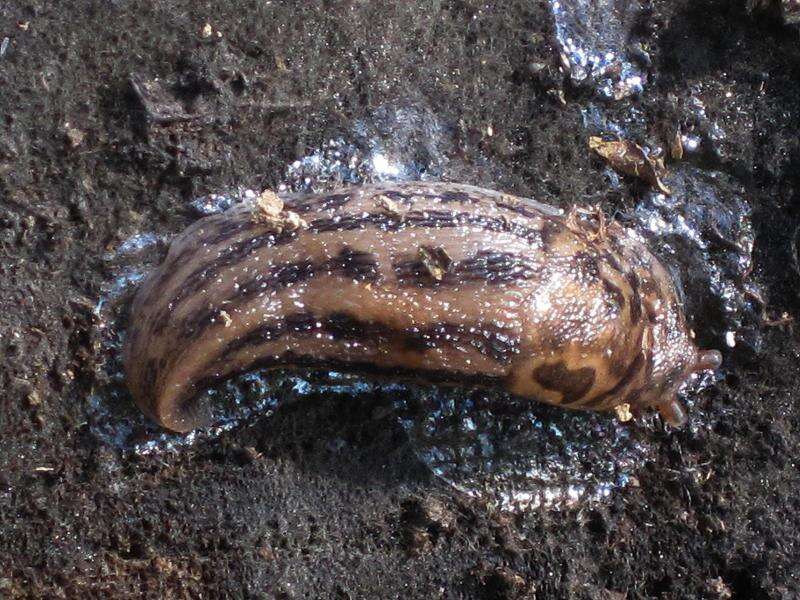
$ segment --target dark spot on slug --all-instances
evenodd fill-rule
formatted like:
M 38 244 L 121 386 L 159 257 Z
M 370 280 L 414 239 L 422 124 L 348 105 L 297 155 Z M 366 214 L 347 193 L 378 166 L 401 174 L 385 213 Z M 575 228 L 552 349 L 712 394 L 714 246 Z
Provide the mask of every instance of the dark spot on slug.
M 329 260 L 324 262 L 316 271 L 321 271 L 359 281 L 376 283 L 380 278 L 380 273 L 377 255 L 371 252 L 357 250 L 349 246 L 344 246 L 336 256 Z
M 546 389 L 561 392 L 563 396 L 562 404 L 568 404 L 579 401 L 590 390 L 594 383 L 596 375 L 595 370 L 590 367 L 583 367 L 576 369 L 569 369 L 562 360 L 554 364 L 545 363 L 536 367 L 533 372 L 533 379 Z

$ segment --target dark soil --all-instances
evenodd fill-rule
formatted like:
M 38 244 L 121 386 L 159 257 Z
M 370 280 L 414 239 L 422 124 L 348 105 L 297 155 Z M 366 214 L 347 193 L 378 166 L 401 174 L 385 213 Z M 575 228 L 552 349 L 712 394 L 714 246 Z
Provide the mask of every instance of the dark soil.
M 763 351 L 728 353 L 725 380 L 704 394 L 697 407 L 724 405 L 728 414 L 710 431 L 665 434 L 656 462 L 643 466 L 637 487 L 627 487 L 602 505 L 506 514 L 461 497 L 430 475 L 409 450 L 397 421 L 358 404 L 306 404 L 171 455 L 129 456 L 100 442 L 87 425 L 88 397 L 99 385 L 105 359 L 93 308 L 111 275 L 102 255 L 136 232 L 175 233 L 196 217 L 186 208 L 193 195 L 241 186 L 275 187 L 290 162 L 346 133 L 381 106 L 413 103 L 430 111 L 448 128 L 450 177 L 561 204 L 605 198 L 603 166 L 588 154 L 580 110 L 588 92 L 564 86 L 565 106 L 531 63 L 558 64 L 551 15 L 545 2 L 315 0 L 302 2 L 161 0 L 13 0 L 0 6 L 0 38 L 10 38 L 0 62 L 0 559 L 0 597 L 364 597 L 800 598 L 800 462 L 800 345 L 789 326 L 763 326 Z M 637 102 L 652 116 L 648 134 L 658 137 L 677 117 L 670 95 L 683 100 L 695 82 L 720 92 L 706 95 L 706 110 L 728 133 L 718 152 L 692 158 L 702 167 L 724 171 L 744 186 L 755 214 L 757 278 L 763 285 L 768 315 L 800 318 L 798 270 L 793 238 L 800 221 L 800 49 L 797 34 L 769 16 L 750 17 L 742 0 L 653 0 L 640 25 L 651 36 L 654 79 Z M 630 181 L 625 194 L 606 198 L 607 206 L 632 206 L 639 188 Z M 132 89 L 133 80 L 164 82 L 149 100 Z M 346 441 L 345 450 L 332 451 L 333 439 Z

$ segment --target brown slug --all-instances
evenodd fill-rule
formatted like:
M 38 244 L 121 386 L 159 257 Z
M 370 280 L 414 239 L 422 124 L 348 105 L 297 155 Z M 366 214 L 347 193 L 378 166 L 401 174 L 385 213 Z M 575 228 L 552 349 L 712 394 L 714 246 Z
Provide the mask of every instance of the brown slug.
M 571 210 L 568 214 L 537 202 L 466 185 L 419 182 L 354 187 L 327 194 L 278 197 L 266 192 L 257 206 L 241 206 L 199 220 L 174 239 L 163 264 L 145 280 L 134 300 L 124 358 L 127 383 L 136 402 L 147 415 L 166 428 L 183 433 L 202 424 L 195 396 L 212 383 L 252 368 L 311 366 L 502 388 L 515 395 L 574 409 L 607 410 L 626 405 L 634 412 L 654 406 L 671 425 L 682 425 L 686 416 L 675 392 L 693 371 L 717 368 L 721 359 L 719 351 L 700 352 L 694 347 L 671 276 L 633 232 L 603 218 L 599 211 Z

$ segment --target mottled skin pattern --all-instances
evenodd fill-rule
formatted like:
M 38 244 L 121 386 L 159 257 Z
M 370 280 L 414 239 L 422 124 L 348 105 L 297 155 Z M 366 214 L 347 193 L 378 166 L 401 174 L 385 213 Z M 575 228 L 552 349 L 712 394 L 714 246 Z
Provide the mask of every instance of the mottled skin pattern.
M 240 207 L 199 220 L 174 240 L 163 264 L 143 284 L 134 301 L 125 357 L 127 383 L 139 407 L 162 426 L 185 432 L 201 424 L 193 400 L 203 386 L 257 366 L 315 365 L 500 387 L 517 395 L 570 408 L 605 410 L 627 402 L 634 412 L 653 405 L 674 425 L 685 419 L 674 393 L 691 372 L 717 366 L 719 352 L 698 353 L 690 338 L 671 277 L 634 234 L 596 214 L 574 210 L 567 215 L 546 205 L 479 188 L 454 184 L 408 183 L 357 187 L 319 196 L 286 196 L 286 208 L 299 214 L 306 224 L 296 231 L 281 231 L 254 219 L 252 208 Z M 438 270 L 425 261 L 431 256 L 447 257 Z

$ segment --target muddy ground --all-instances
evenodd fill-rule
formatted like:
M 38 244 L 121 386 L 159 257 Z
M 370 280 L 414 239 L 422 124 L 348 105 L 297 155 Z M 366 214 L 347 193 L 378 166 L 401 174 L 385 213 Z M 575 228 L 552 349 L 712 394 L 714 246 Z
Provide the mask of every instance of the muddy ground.
M 800 346 L 791 326 L 761 323 L 762 349 L 727 351 L 724 379 L 703 393 L 694 410 L 723 405 L 727 412 L 712 428 L 663 433 L 655 461 L 642 466 L 638 482 L 597 505 L 506 514 L 460 496 L 432 476 L 407 448 L 403 430 L 365 404 L 305 404 L 175 453 L 133 457 L 99 440 L 89 425 L 89 400 L 103 378 L 104 350 L 93 309 L 112 275 L 103 255 L 136 232 L 175 233 L 197 216 L 186 208 L 195 195 L 243 186 L 259 189 L 279 185 L 289 164 L 333 139 L 351 136 L 354 122 L 371 120 L 381 106 L 421 106 L 447 128 L 444 177 L 514 192 L 559 204 L 590 198 L 612 209 L 634 205 L 642 187 L 629 179 L 610 196 L 603 166 L 588 154 L 581 112 L 589 92 L 541 74 L 537 63 L 558 66 L 550 6 L 543 1 L 490 2 L 423 0 L 413 2 L 309 1 L 81 0 L 69 3 L 17 0 L 0 5 L 0 38 L 9 38 L 0 57 L 0 561 L 0 597 L 256 597 L 413 598 L 450 597 L 689 598 L 800 598 L 800 504 L 797 454 L 800 437 Z M 720 150 L 691 156 L 694 165 L 724 172 L 745 188 L 756 234 L 756 279 L 763 288 L 768 318 L 800 317 L 794 233 L 800 221 L 800 48 L 796 34 L 770 15 L 750 16 L 741 1 L 648 2 L 637 25 L 649 40 L 651 78 L 642 97 L 621 101 L 648 111 L 648 135 L 659 142 L 679 117 L 673 100 L 688 98 L 690 82 L 704 82 L 706 111 L 728 132 Z M 131 75 L 149 83 L 160 77 L 163 113 L 153 114 L 131 87 Z M 331 439 L 345 439 L 345 449 L 332 450 Z

